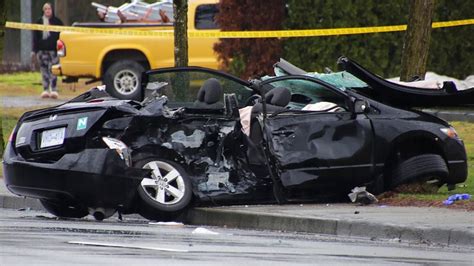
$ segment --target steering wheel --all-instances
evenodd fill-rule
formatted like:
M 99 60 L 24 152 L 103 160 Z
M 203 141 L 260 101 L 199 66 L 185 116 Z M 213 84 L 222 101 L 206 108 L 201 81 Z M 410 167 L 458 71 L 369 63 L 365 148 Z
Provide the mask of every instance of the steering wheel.
M 260 102 L 261 102 L 261 98 L 263 97 L 259 96 L 261 95 L 255 94 L 251 96 L 246 100 L 246 101 L 244 105 L 245 106 L 252 106 Z

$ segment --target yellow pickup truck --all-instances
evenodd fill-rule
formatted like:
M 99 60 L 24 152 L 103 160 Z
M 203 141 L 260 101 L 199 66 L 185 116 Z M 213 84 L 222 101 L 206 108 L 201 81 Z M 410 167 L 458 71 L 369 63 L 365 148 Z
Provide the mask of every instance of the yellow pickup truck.
M 174 66 L 174 39 L 167 37 L 145 36 L 110 35 L 90 34 L 66 31 L 61 33 L 58 42 L 58 54 L 60 58 L 60 63 L 52 67 L 55 75 L 65 76 L 64 82 L 74 82 L 81 78 L 90 78 L 94 80 L 101 80 L 106 85 L 106 89 L 112 96 L 123 99 L 139 99 L 143 97 L 140 88 L 141 72 L 149 69 Z M 218 11 L 218 0 L 189 0 L 188 5 L 188 30 L 219 30 L 213 18 Z M 188 49 L 189 65 L 202 66 L 216 69 L 218 65 L 217 56 L 212 48 L 218 39 L 210 38 L 193 38 L 188 40 Z M 112 23 L 100 22 L 96 23 L 77 23 L 73 26 L 82 27 L 90 27 L 128 29 L 150 31 L 173 31 L 173 24 L 131 23 L 116 24 Z

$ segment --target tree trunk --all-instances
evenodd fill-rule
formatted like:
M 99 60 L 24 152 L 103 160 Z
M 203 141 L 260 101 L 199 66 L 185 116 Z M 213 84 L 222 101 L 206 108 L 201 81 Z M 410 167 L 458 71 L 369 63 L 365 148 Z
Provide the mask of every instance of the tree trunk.
M 55 2 L 54 13 L 55 11 L 55 16 L 62 20 L 62 21 L 64 24 L 65 25 L 70 25 L 69 20 L 69 6 L 70 6 L 68 2 L 70 2 L 71 1 L 63 0 L 57 0 L 53 2 Z
M 178 67 L 184 67 L 188 66 L 188 49 L 187 26 L 187 17 L 188 5 L 187 0 L 173 0 L 174 10 L 174 42 L 175 48 L 174 52 L 175 66 Z M 176 97 L 176 101 L 187 101 L 187 93 L 189 90 L 189 76 L 187 72 L 181 72 L 177 74 L 174 80 L 173 88 L 175 89 Z
M 173 0 L 174 10 L 174 38 L 175 50 L 174 54 L 175 62 L 175 66 L 179 67 L 188 65 L 188 49 L 187 26 L 187 19 L 188 5 L 187 0 Z
M 411 81 L 416 76 L 422 79 L 426 78 L 425 77 L 431 34 L 431 27 L 434 8 L 434 0 L 411 0 L 410 3 L 409 19 L 404 43 L 401 64 L 401 68 L 400 81 Z

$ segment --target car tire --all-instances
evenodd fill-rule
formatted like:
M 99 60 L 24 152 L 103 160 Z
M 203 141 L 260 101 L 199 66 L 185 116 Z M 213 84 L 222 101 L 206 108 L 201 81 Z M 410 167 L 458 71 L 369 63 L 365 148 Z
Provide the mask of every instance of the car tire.
M 112 96 L 116 98 L 128 100 L 141 100 L 142 96 L 141 87 L 141 76 L 145 69 L 141 64 L 135 61 L 131 60 L 120 60 L 122 61 L 117 61 L 111 64 L 105 71 L 103 81 L 106 86 L 107 92 Z
M 178 218 L 190 204 L 193 194 L 191 181 L 183 168 L 176 163 L 161 159 L 149 158 L 136 163 L 136 167 L 148 169 L 153 169 L 152 178 L 144 178 L 141 182 L 138 188 L 139 203 L 137 207 L 139 215 L 150 220 L 167 221 L 174 220 Z
M 65 218 L 82 218 L 88 215 L 88 211 L 87 208 L 71 205 L 64 204 L 59 202 L 41 199 L 40 201 L 43 207 L 50 213 L 58 217 Z
M 447 166 L 444 160 L 440 155 L 436 154 L 425 154 L 414 156 L 401 162 L 392 170 L 391 188 L 394 188 L 400 185 L 405 183 L 409 183 L 415 181 L 427 181 L 437 179 L 442 180 L 448 177 L 449 171 Z

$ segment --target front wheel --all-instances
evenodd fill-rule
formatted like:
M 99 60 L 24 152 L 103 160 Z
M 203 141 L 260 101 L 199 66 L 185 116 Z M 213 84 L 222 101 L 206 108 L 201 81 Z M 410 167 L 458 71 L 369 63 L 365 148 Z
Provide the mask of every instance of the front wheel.
M 137 167 L 152 170 L 151 178 L 144 178 L 138 188 L 138 193 L 140 200 L 138 211 L 141 216 L 150 220 L 154 220 L 167 221 L 176 219 L 188 206 L 192 198 L 192 185 L 190 180 L 183 168 L 173 162 L 160 159 L 148 158 L 137 163 Z
M 60 202 L 41 199 L 40 201 L 43 207 L 50 213 L 58 217 L 65 218 L 82 218 L 88 215 L 88 211 L 87 208 L 82 207 L 74 205 L 65 204 Z
M 131 100 L 141 100 L 142 93 L 141 90 L 141 73 L 145 70 L 143 66 L 139 63 L 135 61 L 131 60 L 123 60 L 121 61 L 117 61 L 110 65 L 105 72 L 103 81 L 106 86 L 107 92 L 112 96 L 120 99 Z
M 391 178 L 392 176 L 391 188 L 395 188 L 401 185 L 416 182 L 425 182 L 442 181 L 448 177 L 449 171 L 445 161 L 440 155 L 436 154 L 421 154 L 402 161 L 392 170 Z

